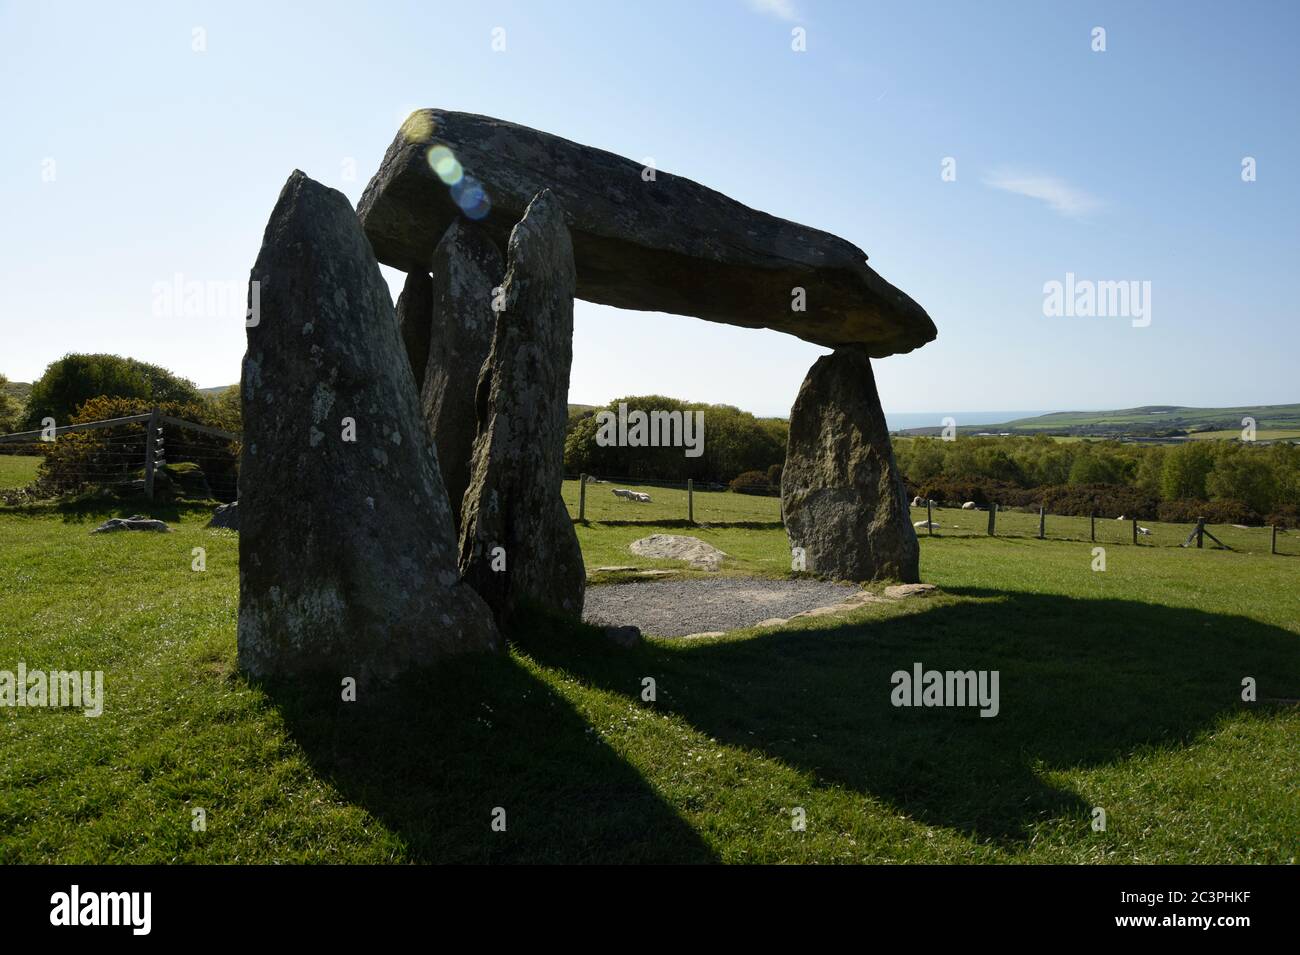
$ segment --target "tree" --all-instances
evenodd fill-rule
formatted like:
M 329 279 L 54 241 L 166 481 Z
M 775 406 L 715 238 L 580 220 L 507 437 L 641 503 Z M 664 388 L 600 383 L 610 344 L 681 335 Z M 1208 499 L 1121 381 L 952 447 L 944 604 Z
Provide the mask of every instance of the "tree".
M 1182 499 L 1203 501 L 1207 499 L 1206 481 L 1214 463 L 1214 450 L 1207 441 L 1190 441 L 1184 445 L 1174 448 L 1166 454 L 1161 474 L 1161 494 L 1164 499 L 1170 501 Z
M 115 355 L 70 353 L 50 364 L 38 381 L 33 384 L 27 406 L 25 424 L 28 429 L 40 428 L 43 418 L 53 418 L 57 424 L 67 424 L 85 402 L 98 397 L 138 399 L 155 402 L 198 403 L 201 397 L 194 384 L 158 366 Z
M 1229 446 L 1219 457 L 1206 480 L 1206 489 L 1211 501 L 1240 501 L 1260 515 L 1268 514 L 1279 501 L 1279 482 L 1270 461 L 1261 450 Z
M 7 390 L 8 378 L 0 373 L 0 434 L 6 434 L 19 429 L 21 410 L 19 403 Z

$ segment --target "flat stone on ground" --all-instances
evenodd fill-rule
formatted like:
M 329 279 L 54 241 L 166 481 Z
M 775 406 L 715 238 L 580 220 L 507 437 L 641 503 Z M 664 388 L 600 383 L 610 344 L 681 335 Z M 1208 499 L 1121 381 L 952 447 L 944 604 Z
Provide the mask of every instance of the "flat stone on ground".
M 660 559 L 682 560 L 688 562 L 692 568 L 713 571 L 719 570 L 722 561 L 727 555 L 721 550 L 699 538 L 691 536 L 655 534 L 632 542 L 629 546 L 630 551 L 639 556 Z

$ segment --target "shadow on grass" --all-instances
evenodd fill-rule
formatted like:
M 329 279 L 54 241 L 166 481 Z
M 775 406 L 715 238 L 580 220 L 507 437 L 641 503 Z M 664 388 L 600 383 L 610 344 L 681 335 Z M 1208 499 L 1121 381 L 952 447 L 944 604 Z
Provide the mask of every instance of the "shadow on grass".
M 123 518 L 140 515 L 173 523 L 185 518 L 208 517 L 222 502 L 214 500 L 175 499 L 150 501 L 139 495 L 122 496 L 103 493 L 87 493 L 0 507 L 0 513 L 28 516 L 55 516 L 68 524 L 101 523 L 111 518 Z
M 465 657 L 412 677 L 366 705 L 341 703 L 338 676 L 321 679 L 312 691 L 304 680 L 288 685 L 263 684 L 316 771 L 351 801 L 361 805 L 404 840 L 412 861 L 474 863 L 531 862 L 710 862 L 716 857 L 684 820 L 592 730 L 570 703 L 533 675 L 517 660 L 504 655 Z M 505 809 L 506 831 L 496 833 L 491 827 L 495 807 Z
M 644 676 L 656 677 L 659 709 L 678 714 L 703 733 L 808 772 L 821 783 L 869 794 L 917 820 L 1002 844 L 1023 845 L 1034 822 L 1073 816 L 1086 828 L 1092 803 L 1047 779 L 1048 772 L 1124 761 L 1137 747 L 1178 748 L 1248 705 L 1240 702 L 1242 676 L 1257 678 L 1260 699 L 1300 697 L 1300 636 L 1253 620 L 1119 600 L 1088 600 L 969 589 L 950 591 L 960 600 L 915 605 L 917 611 L 857 624 L 778 632 L 722 643 L 650 642 L 630 651 L 615 649 L 590 628 L 536 616 L 514 634 L 521 649 L 542 666 L 560 668 L 585 683 L 638 702 Z M 569 701 L 539 680 L 514 656 L 462 658 L 412 678 L 368 705 L 340 703 L 337 676 L 307 686 L 264 686 L 317 772 L 403 838 L 412 860 L 431 862 L 707 862 L 717 856 L 638 771 L 605 743 Z M 974 708 L 895 708 L 890 704 L 891 674 L 917 663 L 936 670 L 999 670 L 1000 713 L 983 719 Z M 507 832 L 490 831 L 493 807 L 506 808 Z
M 1092 806 L 1078 794 L 1047 781 L 1045 772 L 1124 760 L 1138 746 L 1178 748 L 1247 705 L 1240 701 L 1242 677 L 1255 676 L 1261 697 L 1300 697 L 1300 636 L 1254 620 L 1120 600 L 1094 600 L 970 590 L 953 592 L 967 599 L 868 623 L 764 634 L 748 640 L 670 645 L 659 641 L 620 655 L 539 621 L 524 648 L 538 662 L 563 669 L 594 686 L 637 700 L 643 676 L 656 677 L 659 709 L 671 711 L 723 743 L 749 748 L 811 773 L 822 782 L 876 796 L 914 819 L 1010 845 L 1027 839 L 1030 826 L 1042 819 L 1076 815 L 1085 826 Z M 975 708 L 895 708 L 890 701 L 892 672 L 911 669 L 915 661 L 937 670 L 999 670 L 1000 713 L 983 719 Z

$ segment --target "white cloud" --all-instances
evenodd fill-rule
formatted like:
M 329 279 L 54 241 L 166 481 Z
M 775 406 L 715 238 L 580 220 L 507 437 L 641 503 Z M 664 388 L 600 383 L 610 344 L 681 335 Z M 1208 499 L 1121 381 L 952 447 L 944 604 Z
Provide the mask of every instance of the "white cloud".
M 772 16 L 787 21 L 793 21 L 799 19 L 799 14 L 790 0 L 746 0 L 749 7 L 756 12 Z
M 1043 201 L 1055 212 L 1070 218 L 1084 218 L 1104 207 L 1103 201 L 1084 192 L 1055 177 L 1030 173 L 1003 170 L 994 173 L 984 178 L 984 184 L 993 188 Z

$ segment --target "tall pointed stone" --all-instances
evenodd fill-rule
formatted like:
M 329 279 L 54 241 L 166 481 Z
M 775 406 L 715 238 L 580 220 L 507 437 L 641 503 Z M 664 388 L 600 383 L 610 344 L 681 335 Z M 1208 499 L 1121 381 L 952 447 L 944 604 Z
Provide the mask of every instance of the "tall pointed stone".
M 495 243 L 478 227 L 465 220 L 456 220 L 450 225 L 432 255 L 431 329 L 421 397 L 422 413 L 436 446 L 442 475 L 458 530 L 461 504 L 469 481 L 476 427 L 475 395 L 479 373 L 491 349 L 496 317 L 492 304 L 506 267 Z
M 408 273 L 397 302 L 396 315 L 403 342 L 417 389 L 425 379 L 430 344 L 433 301 L 433 283 L 428 272 L 420 270 Z
M 476 399 L 479 425 L 470 484 L 463 502 L 459 562 L 464 576 L 504 621 L 524 602 L 577 616 L 581 613 L 586 575 L 574 527 L 561 496 L 567 399 L 572 354 L 574 270 L 572 245 L 559 201 L 546 189 L 534 198 L 511 233 L 503 291 L 505 308 L 497 317 L 491 351 L 479 377 Z
M 458 577 L 451 514 L 433 450 L 427 440 L 389 293 L 347 198 L 295 171 L 287 182 L 270 217 L 251 278 L 260 283 L 260 315 L 248 331 L 242 378 L 244 440 L 239 481 L 241 512 L 238 653 L 241 669 L 258 677 L 323 671 L 360 680 L 383 680 L 448 654 L 494 648 L 500 640 L 488 607 Z
M 868 354 L 861 346 L 844 346 L 817 360 L 803 382 L 791 412 L 787 455 L 782 475 L 783 513 L 791 547 L 803 549 L 806 570 L 839 579 L 858 581 L 888 578 L 910 583 L 919 581 L 919 547 L 911 521 L 902 479 L 895 461 Z

